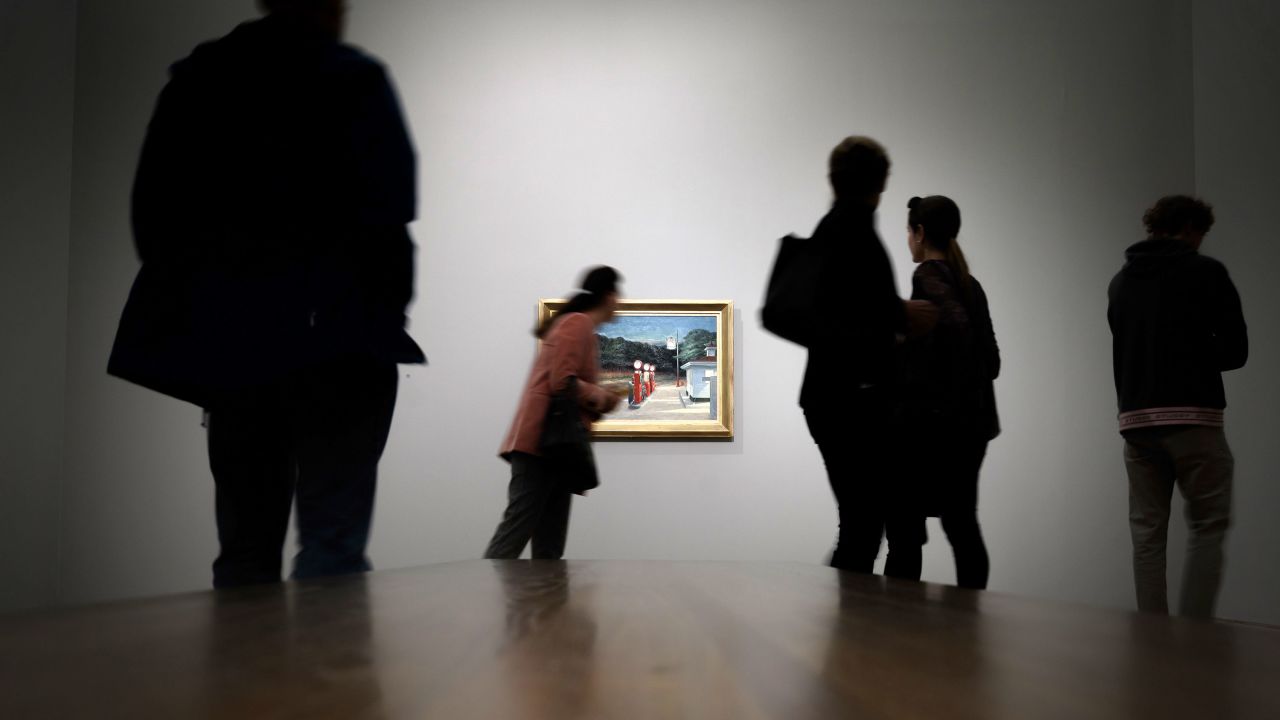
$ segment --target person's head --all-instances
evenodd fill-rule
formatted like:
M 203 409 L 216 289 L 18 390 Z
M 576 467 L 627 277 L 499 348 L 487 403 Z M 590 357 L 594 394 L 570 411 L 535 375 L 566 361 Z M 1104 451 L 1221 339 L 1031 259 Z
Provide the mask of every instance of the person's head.
M 321 31 L 337 40 L 342 38 L 345 27 L 345 19 L 347 11 L 347 0 L 258 0 L 263 11 L 270 15 L 285 18 L 305 25 Z
M 944 196 L 912 197 L 908 203 L 908 245 L 914 262 L 918 263 L 930 258 L 943 259 L 962 282 L 968 284 L 969 268 L 958 242 L 961 220 L 960 210 L 954 201 Z
M 597 325 L 607 322 L 613 318 L 619 306 L 621 276 L 614 268 L 606 266 L 597 266 L 587 271 L 580 283 L 580 290 L 571 298 L 560 312 L 543 322 L 534 333 L 540 338 L 544 338 L 556 319 L 568 313 L 579 312 L 591 316 Z
M 1184 195 L 1173 195 L 1162 198 L 1144 214 L 1143 221 L 1149 236 L 1177 239 L 1185 242 L 1198 249 L 1205 236 L 1213 226 L 1215 219 L 1212 206 L 1197 198 Z
M 829 159 L 829 178 L 837 204 L 864 204 L 874 208 L 878 206 L 881 195 L 885 188 L 890 166 L 890 160 L 884 147 L 870 137 L 852 136 L 847 138 L 834 148 Z

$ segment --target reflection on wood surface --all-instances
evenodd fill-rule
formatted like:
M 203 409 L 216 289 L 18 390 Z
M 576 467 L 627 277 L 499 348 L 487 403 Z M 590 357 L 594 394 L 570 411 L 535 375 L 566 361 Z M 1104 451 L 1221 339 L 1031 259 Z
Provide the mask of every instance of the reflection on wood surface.
M 847 574 L 816 566 L 709 563 L 478 561 L 285 585 L 14 615 L 0 619 L 0 718 L 32 717 L 578 718 L 1225 718 L 1280 718 L 1274 682 L 1280 675 L 1280 630 L 1183 621 Z

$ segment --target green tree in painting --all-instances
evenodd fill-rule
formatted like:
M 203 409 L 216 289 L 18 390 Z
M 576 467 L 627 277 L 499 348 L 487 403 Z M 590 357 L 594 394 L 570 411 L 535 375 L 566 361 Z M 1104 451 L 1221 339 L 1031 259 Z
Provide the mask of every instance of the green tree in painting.
M 705 356 L 707 346 L 715 343 L 716 337 L 714 332 L 700 329 L 696 329 L 689 332 L 687 336 L 681 338 L 680 347 L 680 361 L 681 365 L 690 361 L 700 359 Z
M 665 343 L 653 344 L 630 340 L 620 337 L 607 337 L 603 335 L 597 335 L 601 366 L 607 370 L 619 371 L 632 369 L 636 360 L 654 365 L 660 373 L 673 373 L 675 369 L 675 353 L 667 349 Z M 680 338 L 679 361 L 681 365 L 690 361 L 700 359 L 705 356 L 707 346 L 715 342 L 716 336 L 714 332 L 696 328 Z
M 654 365 L 660 371 L 672 372 L 674 368 L 673 352 L 666 350 L 665 345 L 657 345 L 617 338 L 610 338 L 597 334 L 599 344 L 601 367 L 611 370 L 622 370 L 631 369 L 636 360 Z

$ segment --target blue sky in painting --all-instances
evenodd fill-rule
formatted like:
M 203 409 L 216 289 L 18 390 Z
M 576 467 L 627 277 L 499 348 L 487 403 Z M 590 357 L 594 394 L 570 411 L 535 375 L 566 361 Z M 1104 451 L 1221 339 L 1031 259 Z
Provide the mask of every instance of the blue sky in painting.
M 714 334 L 716 330 L 716 317 L 712 315 L 704 316 L 642 316 L 618 316 L 611 322 L 597 328 L 597 333 L 606 337 L 622 337 L 628 340 L 649 343 L 665 343 L 668 336 L 676 334 L 677 330 L 682 338 L 691 331 L 697 329 L 705 330 Z

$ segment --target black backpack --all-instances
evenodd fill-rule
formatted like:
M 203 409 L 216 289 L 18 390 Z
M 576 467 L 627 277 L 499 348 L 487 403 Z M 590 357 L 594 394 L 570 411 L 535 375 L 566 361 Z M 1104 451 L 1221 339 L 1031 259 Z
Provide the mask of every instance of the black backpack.
M 761 313 L 762 324 L 766 330 L 782 338 L 807 347 L 820 335 L 820 324 L 816 317 L 818 298 L 819 278 L 823 264 L 823 255 L 819 246 L 810 239 L 789 235 L 780 240 L 779 247 L 770 276 Z

